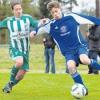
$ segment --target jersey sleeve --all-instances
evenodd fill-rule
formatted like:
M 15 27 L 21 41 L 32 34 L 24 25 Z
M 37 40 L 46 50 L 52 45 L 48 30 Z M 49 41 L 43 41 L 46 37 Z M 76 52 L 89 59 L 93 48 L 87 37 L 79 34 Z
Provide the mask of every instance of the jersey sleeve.
M 74 13 L 73 13 L 71 14 L 70 14 L 75 20 L 78 24 L 90 24 L 95 25 L 93 24 L 97 25 L 100 25 L 100 19 L 92 16 L 88 16 Z
M 36 28 L 38 25 L 38 20 L 34 19 L 31 15 L 29 18 L 30 22 L 30 26 L 34 28 Z
M 9 18 L 5 18 L 4 20 L 0 21 L 0 28 L 7 28 L 7 22 Z
M 46 24 L 45 22 L 44 26 L 43 24 L 42 26 L 40 21 L 37 28 L 37 34 L 46 33 L 48 33 L 49 35 L 50 31 L 50 26 L 51 22 L 49 18 Z

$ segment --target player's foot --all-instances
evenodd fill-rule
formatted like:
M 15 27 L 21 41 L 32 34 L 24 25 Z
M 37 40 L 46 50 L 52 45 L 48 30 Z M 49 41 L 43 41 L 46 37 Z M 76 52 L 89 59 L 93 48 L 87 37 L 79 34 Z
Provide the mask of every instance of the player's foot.
M 88 74 L 93 74 L 93 72 L 88 72 Z
M 99 74 L 99 71 L 97 70 L 93 70 L 94 75 L 95 74 Z
M 12 89 L 12 83 L 10 82 L 8 82 L 2 90 L 2 91 L 6 93 L 10 93 Z

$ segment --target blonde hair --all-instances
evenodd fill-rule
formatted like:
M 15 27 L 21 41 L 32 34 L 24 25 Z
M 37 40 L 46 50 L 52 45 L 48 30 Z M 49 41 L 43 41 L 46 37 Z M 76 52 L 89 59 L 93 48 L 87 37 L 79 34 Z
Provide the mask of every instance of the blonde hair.
M 60 5 L 58 1 L 52 1 L 47 4 L 47 8 L 50 12 L 52 8 L 60 8 Z
M 15 5 L 20 4 L 21 6 L 22 0 L 11 0 L 10 5 L 11 3 L 11 8 L 13 9 Z

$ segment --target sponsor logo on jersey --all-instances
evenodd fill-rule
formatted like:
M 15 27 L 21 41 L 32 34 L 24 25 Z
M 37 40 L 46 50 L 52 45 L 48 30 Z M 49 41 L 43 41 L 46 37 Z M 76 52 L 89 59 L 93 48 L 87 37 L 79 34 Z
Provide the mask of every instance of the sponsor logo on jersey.
M 68 31 L 67 26 L 62 26 L 60 29 L 61 33 L 60 36 L 63 36 L 71 34 L 70 33 L 70 31 Z
M 57 31 L 58 27 L 58 26 L 56 26 L 55 28 Z
M 60 29 L 61 33 L 63 33 L 67 32 L 67 27 L 66 26 L 62 26 Z

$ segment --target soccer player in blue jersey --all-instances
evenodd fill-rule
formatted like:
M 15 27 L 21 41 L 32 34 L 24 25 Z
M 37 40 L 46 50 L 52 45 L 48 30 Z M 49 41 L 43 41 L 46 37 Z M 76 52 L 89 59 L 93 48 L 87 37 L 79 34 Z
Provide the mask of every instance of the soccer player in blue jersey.
M 30 44 L 29 40 L 31 39 L 29 39 L 30 33 L 29 35 L 30 31 L 30 27 L 34 27 L 33 28 L 37 26 L 38 24 L 38 23 L 34 18 L 33 20 L 32 16 L 26 14 L 22 14 L 22 9 L 21 2 L 18 0 L 14 0 L 11 2 L 11 6 L 14 16 L 8 17 L 1 21 L 0 24 L 0 28 L 4 28 L 4 27 L 8 29 L 9 31 L 10 47 L 10 54 L 12 58 L 15 62 L 15 64 L 12 69 L 11 72 L 10 80 L 5 86 L 3 89 L 3 92 L 10 93 L 12 89 L 12 87 L 16 85 L 17 83 L 21 81 L 29 68 L 29 52 Z
M 84 41 L 82 36 L 81 36 L 79 28 L 80 24 L 93 24 L 100 25 L 100 20 L 96 18 L 91 16 L 87 16 L 79 15 L 74 13 L 66 15 L 62 14 L 62 12 L 59 3 L 57 1 L 53 1 L 49 3 L 48 2 L 47 8 L 50 12 L 53 17 L 53 19 L 49 21 L 45 20 L 45 19 L 40 21 L 43 26 L 39 29 L 37 33 L 39 33 L 39 31 L 43 30 L 51 35 L 55 41 L 55 42 L 57 45 L 63 56 L 65 57 L 67 66 L 70 74 L 75 83 L 79 83 L 84 85 L 83 81 L 80 75 L 77 71 L 76 65 L 79 63 L 79 59 L 83 64 L 87 65 L 91 65 L 91 67 L 96 68 L 94 69 L 100 70 L 100 65 L 95 61 L 91 59 L 87 56 L 87 45 L 85 41 Z M 87 89 L 87 93 L 88 95 L 88 91 Z M 35 34 L 34 31 L 33 33 Z M 47 22 L 49 23 L 46 23 Z

